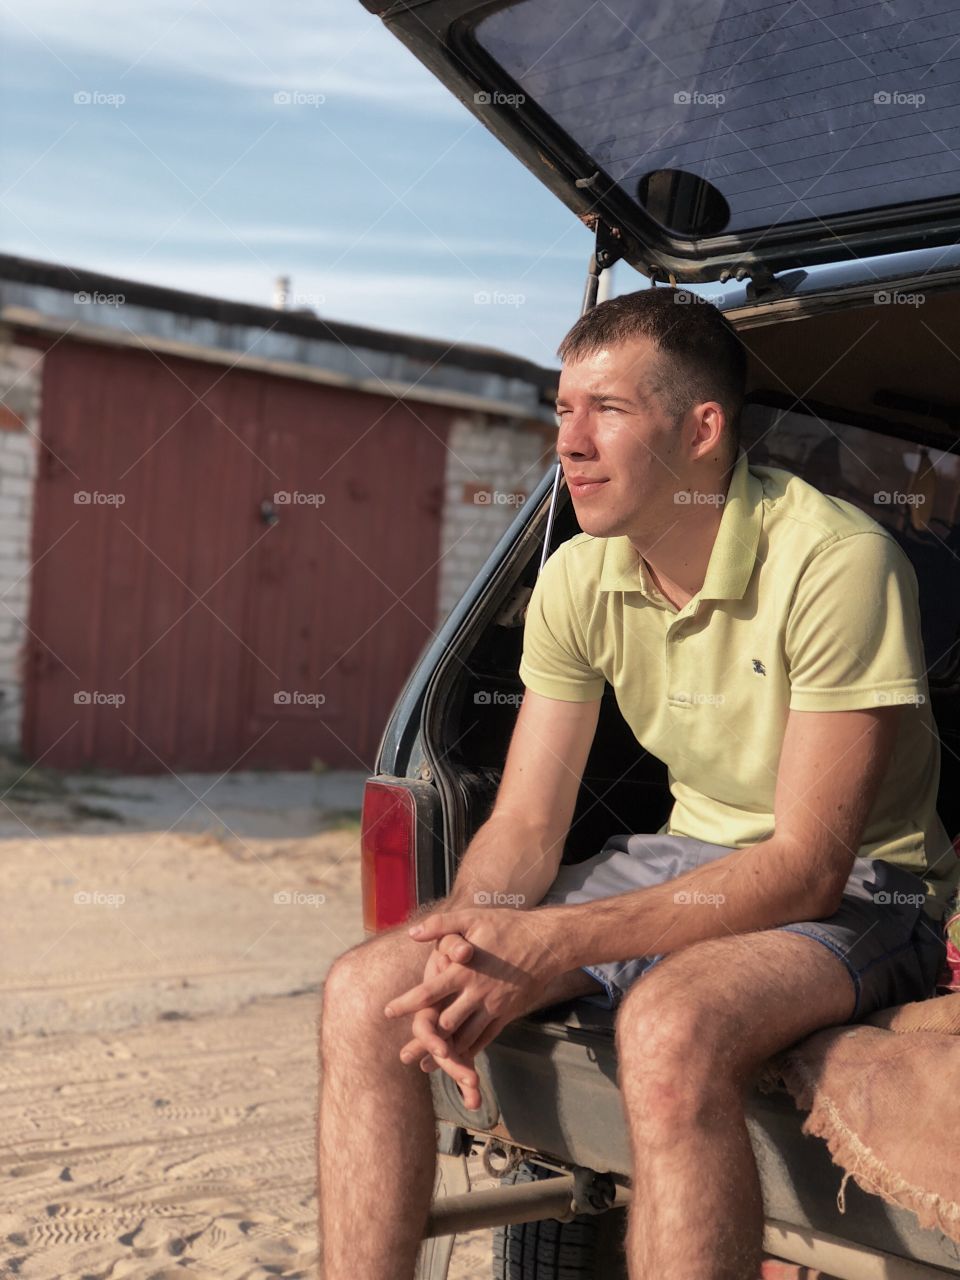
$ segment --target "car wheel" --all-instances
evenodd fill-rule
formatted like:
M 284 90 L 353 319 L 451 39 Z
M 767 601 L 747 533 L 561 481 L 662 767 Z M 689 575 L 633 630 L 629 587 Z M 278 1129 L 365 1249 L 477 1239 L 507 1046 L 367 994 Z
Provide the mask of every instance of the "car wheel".
M 546 1219 L 504 1226 L 494 1229 L 492 1280 L 627 1280 L 623 1249 L 626 1209 L 616 1209 L 598 1215 L 583 1214 L 568 1222 Z M 515 1185 L 553 1176 L 548 1170 L 523 1162 L 516 1170 L 501 1179 L 501 1185 Z

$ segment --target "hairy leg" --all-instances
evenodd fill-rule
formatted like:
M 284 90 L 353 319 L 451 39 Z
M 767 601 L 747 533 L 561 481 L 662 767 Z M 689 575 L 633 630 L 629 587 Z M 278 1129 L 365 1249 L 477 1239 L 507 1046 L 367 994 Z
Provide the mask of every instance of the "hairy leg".
M 409 1026 L 390 1023 L 381 1013 L 388 998 L 422 978 L 425 951 L 401 930 L 383 934 L 345 953 L 333 965 L 324 986 L 320 1031 L 320 1101 L 318 1131 L 318 1188 L 323 1280 L 369 1280 L 382 1275 L 412 1276 L 433 1185 L 435 1155 L 434 1119 L 428 1079 L 400 1063 L 398 1053 Z
M 620 1084 L 631 1135 L 634 1197 L 626 1236 L 630 1280 L 755 1280 L 760 1270 L 763 1211 L 758 1173 L 745 1122 L 744 1093 L 765 1060 L 819 1028 L 848 1021 L 854 1006 L 854 985 L 842 962 L 818 942 L 796 934 L 768 931 L 708 940 L 670 955 L 642 977 L 626 996 L 617 1021 Z
M 325 984 L 320 1029 L 321 1086 L 318 1131 L 319 1222 L 323 1280 L 407 1280 L 412 1276 L 430 1205 L 435 1173 L 436 1133 L 428 1076 L 415 1065 L 401 1064 L 398 1053 L 410 1034 L 410 1019 L 387 1020 L 382 1014 L 386 1002 L 421 981 L 427 954 L 424 945 L 409 938 L 405 925 L 350 949 L 335 962 Z M 580 970 L 564 975 L 543 992 L 543 1007 L 597 989 L 597 984 Z

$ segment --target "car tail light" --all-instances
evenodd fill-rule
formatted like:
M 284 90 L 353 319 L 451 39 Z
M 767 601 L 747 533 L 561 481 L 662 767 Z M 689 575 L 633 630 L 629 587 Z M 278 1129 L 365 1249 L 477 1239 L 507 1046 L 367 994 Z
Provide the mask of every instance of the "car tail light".
M 416 906 L 415 837 L 417 820 L 415 796 L 408 787 L 372 780 L 365 783 L 361 823 L 361 861 L 364 928 L 369 931 L 381 931 L 406 920 Z

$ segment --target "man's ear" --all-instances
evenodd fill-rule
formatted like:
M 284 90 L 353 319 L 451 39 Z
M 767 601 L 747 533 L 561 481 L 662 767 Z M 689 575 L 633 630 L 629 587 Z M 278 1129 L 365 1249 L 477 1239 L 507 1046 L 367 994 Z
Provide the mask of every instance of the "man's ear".
M 726 414 L 722 405 L 716 401 L 709 401 L 696 405 L 690 412 L 691 445 L 697 460 L 708 457 L 720 459 L 730 452 L 727 446 L 728 435 Z

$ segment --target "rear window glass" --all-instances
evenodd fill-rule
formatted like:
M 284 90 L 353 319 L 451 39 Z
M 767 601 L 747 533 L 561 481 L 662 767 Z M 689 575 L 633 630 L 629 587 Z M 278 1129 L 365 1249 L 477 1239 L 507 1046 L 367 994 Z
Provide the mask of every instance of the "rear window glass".
M 888 0 L 883 4 L 821 0 L 768 4 L 686 0 L 642 4 L 639 0 L 523 0 L 481 20 L 474 32 L 480 45 L 603 170 L 665 227 L 680 234 L 717 234 L 833 216 L 956 194 L 960 172 L 960 6 L 929 0 Z M 723 199 L 707 212 L 695 179 L 706 180 Z
M 742 442 L 752 465 L 779 467 L 797 474 L 823 492 L 852 502 L 890 531 L 910 558 L 918 579 L 925 653 L 931 685 L 952 686 L 960 676 L 960 456 L 824 416 L 782 410 L 756 401 L 745 406 L 742 423 Z

